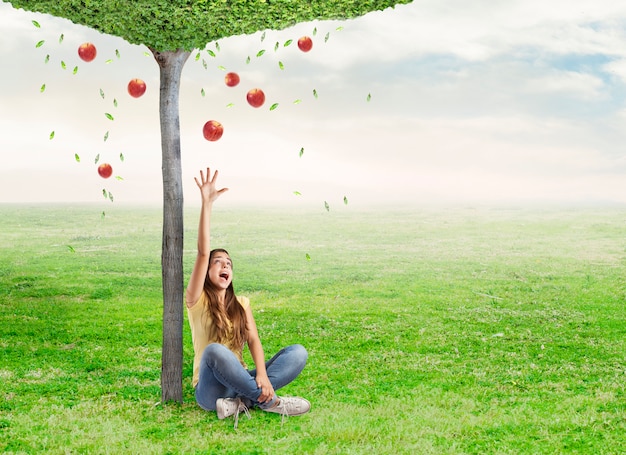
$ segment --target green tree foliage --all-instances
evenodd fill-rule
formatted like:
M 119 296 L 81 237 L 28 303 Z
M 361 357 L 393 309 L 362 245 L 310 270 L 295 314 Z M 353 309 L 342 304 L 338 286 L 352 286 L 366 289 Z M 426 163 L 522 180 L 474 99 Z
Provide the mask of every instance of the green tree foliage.
M 31 11 L 51 14 L 114 36 L 123 38 L 132 44 L 142 44 L 154 50 L 165 51 L 202 49 L 210 42 L 229 36 L 248 34 L 267 29 L 282 29 L 298 23 L 319 19 L 347 19 L 356 17 L 371 11 L 382 10 L 412 0 L 310 0 L 306 1 L 288 0 L 136 0 L 132 1 L 114 0 L 11 0 L 12 6 Z

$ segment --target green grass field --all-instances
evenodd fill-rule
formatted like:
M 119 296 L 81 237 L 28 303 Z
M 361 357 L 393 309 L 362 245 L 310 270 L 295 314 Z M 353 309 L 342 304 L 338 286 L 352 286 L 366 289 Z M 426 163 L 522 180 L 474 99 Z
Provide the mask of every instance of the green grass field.
M 313 403 L 310 414 L 280 422 L 280 416 L 255 411 L 234 430 L 232 418 L 222 421 L 196 406 L 191 386 L 192 350 L 188 326 L 185 321 L 184 404 L 160 404 L 161 282 L 161 210 L 110 205 L 104 218 L 99 207 L 0 205 L 0 450 L 8 453 L 257 454 L 613 454 L 626 453 L 626 208 L 540 210 L 480 208 L 456 208 L 359 211 L 348 206 L 335 210 L 228 208 L 226 201 L 216 204 L 213 220 L 213 245 L 227 248 L 233 257 L 237 292 L 250 297 L 268 357 L 286 344 L 301 343 L 309 349 L 309 363 L 301 376 L 281 393 L 306 396 Z M 185 267 L 187 278 L 194 258 L 198 209 L 186 209 Z

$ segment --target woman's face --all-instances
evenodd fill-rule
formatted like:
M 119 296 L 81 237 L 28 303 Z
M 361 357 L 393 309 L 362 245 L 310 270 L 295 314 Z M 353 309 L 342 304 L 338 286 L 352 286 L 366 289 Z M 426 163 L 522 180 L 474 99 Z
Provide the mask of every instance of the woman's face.
M 209 279 L 215 287 L 221 290 L 225 290 L 230 286 L 233 277 L 232 268 L 232 262 L 227 253 L 218 251 L 211 256 L 208 271 Z

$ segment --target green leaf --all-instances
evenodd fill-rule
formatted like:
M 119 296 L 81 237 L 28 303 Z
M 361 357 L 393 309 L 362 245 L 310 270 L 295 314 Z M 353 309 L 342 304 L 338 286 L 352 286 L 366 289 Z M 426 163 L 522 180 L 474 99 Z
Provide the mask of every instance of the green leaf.
M 61 66 L 64 71 L 66 68 L 66 63 L 63 61 L 61 61 Z
M 261 50 L 258 52 L 257 51 L 256 57 L 261 57 L 265 52 L 265 50 L 263 49 Z
M 32 20 L 32 24 L 37 28 L 40 28 L 41 27 L 39 23 L 35 20 Z
M 279 61 L 278 64 L 280 69 L 283 70 L 284 70 L 284 65 L 282 61 Z
M 300 196 L 302 195 L 302 193 L 298 191 L 294 191 L 293 193 L 295 194 L 293 195 Z
M 119 176 L 115 176 L 115 179 L 119 181 L 123 181 L 124 180 L 123 177 Z
M 41 86 L 40 91 L 42 93 L 44 92 L 46 88 L 46 84 L 45 83 Z
M 102 192 L 104 198 L 106 199 L 107 197 L 107 193 L 106 189 L 103 189 Z
M 219 42 L 216 42 L 215 44 L 216 50 L 219 52 L 220 51 L 220 47 Z
M 317 100 L 318 98 L 318 94 L 316 90 L 317 89 L 313 89 L 313 95 Z
M 303 146 L 300 150 L 299 155 L 299 157 L 302 157 L 304 153 L 304 148 Z
M 80 163 L 80 157 L 76 152 L 75 154 L 75 161 L 79 163 Z
M 114 97 L 113 102 L 113 104 L 116 109 L 118 107 L 118 103 L 116 99 Z
M 264 30 L 261 36 L 261 42 L 263 42 L 264 41 L 266 36 L 266 32 Z
M 119 59 L 120 57 L 120 53 L 118 49 L 116 49 L 115 52 L 117 58 Z
M 101 216 L 102 219 L 106 218 L 105 217 L 105 211 L 102 211 Z
M 307 254 L 306 252 L 305 257 L 307 261 L 310 261 L 311 259 L 311 257 L 308 252 Z
M 144 56 L 148 57 L 152 57 L 154 56 L 150 53 L 146 51 L 144 51 Z
M 298 99 L 294 100 L 293 104 L 299 104 L 303 101 L 301 99 Z
M 67 249 L 68 247 L 69 252 L 74 253 L 75 253 L 75 249 L 70 245 L 67 245 Z
M 108 130 L 105 134 L 103 139 L 105 143 L 108 139 L 109 135 L 109 131 Z
M 114 118 L 111 114 L 107 113 L 105 113 L 105 115 L 109 120 L 113 121 L 114 119 Z
M 343 200 L 345 205 L 346 205 L 348 204 L 348 200 L 346 196 L 344 196 Z
M 114 61 L 111 59 L 107 59 L 105 62 L 105 64 L 110 64 Z
M 45 42 L 45 40 L 43 40 L 39 41 L 36 45 L 36 49 L 37 48 L 42 47 Z
M 100 159 L 100 155 L 98 154 L 97 154 L 94 160 L 94 164 L 97 164 L 98 163 Z
M 100 96 L 104 99 L 105 98 L 105 94 L 103 90 L 101 89 L 98 91 L 100 92 Z
M 201 90 L 201 96 L 204 97 L 205 97 L 205 91 L 203 87 Z
M 198 52 L 195 57 L 195 61 L 199 61 L 199 60 L 201 56 L 200 52 Z
M 202 64 L 205 70 L 206 70 L 208 66 L 206 60 L 203 59 L 202 62 Z
M 112 203 L 114 200 L 114 198 L 112 193 L 110 192 L 108 192 L 108 198 Z
M 312 34 L 314 37 L 317 33 L 317 28 L 315 27 L 312 32 Z
M 284 45 L 282 46 L 287 47 L 291 44 L 292 44 L 293 40 L 292 39 L 288 39 L 284 44 Z
M 234 106 L 234 103 L 229 103 L 225 106 L 228 108 L 230 108 Z
M 345 28 L 342 26 L 338 26 L 336 29 L 336 31 L 341 31 Z
M 369 102 L 370 102 L 371 98 L 371 94 L 368 93 L 367 98 L 366 96 L 366 101 Z
M 209 49 L 208 51 L 207 49 L 207 53 L 212 57 L 216 57 L 215 51 L 214 53 L 213 51 Z
M 330 34 L 330 32 L 328 32 L 325 36 L 325 42 L 327 42 L 329 38 Z
M 72 75 L 76 75 L 78 71 L 78 66 L 75 66 L 72 72 L 74 74 Z
M 226 68 L 224 66 L 220 65 L 219 67 L 218 65 L 218 69 L 223 70 L 221 71 L 226 71 Z
M 59 44 L 61 44 L 63 42 L 64 38 L 64 34 L 62 33 L 59 38 Z
M 249 64 L 251 60 L 250 56 L 248 56 L 246 60 L 246 64 Z
M 276 109 L 278 107 L 279 103 L 275 103 L 273 104 L 272 104 L 269 110 L 272 111 Z
M 47 54 L 44 61 L 45 61 L 46 65 L 48 63 L 50 59 L 50 55 L 48 54 Z
M 277 41 L 275 44 L 274 51 L 276 52 L 278 49 L 280 45 L 281 44 Z
M 327 212 L 328 210 L 329 212 L 330 208 L 329 204 L 325 201 L 324 200 L 324 205 Z
M 51 140 L 54 139 L 55 135 L 55 133 L 56 132 L 52 131 L 49 136 L 50 141 Z
M 122 154 L 121 152 L 119 157 L 121 162 L 124 162 L 124 158 L 125 160 L 123 153 Z

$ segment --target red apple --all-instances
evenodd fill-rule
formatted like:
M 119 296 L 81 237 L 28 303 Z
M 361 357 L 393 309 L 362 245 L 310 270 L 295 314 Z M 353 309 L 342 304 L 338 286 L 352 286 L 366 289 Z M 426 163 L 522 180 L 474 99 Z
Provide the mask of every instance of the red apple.
M 260 88 L 255 88 L 248 91 L 247 96 L 247 102 L 253 107 L 257 108 L 263 105 L 265 101 L 265 94 Z
M 86 62 L 90 62 L 95 59 L 97 52 L 95 45 L 89 42 L 85 42 L 79 46 L 78 50 L 78 54 L 81 59 Z
M 234 72 L 230 72 L 225 75 L 225 81 L 226 85 L 230 87 L 234 87 L 238 85 L 240 81 L 240 78 L 238 74 Z
M 134 78 L 129 82 L 128 87 L 128 92 L 132 97 L 136 98 L 141 97 L 145 93 L 146 89 L 146 85 L 144 81 L 138 78 Z
M 206 122 L 203 128 L 203 135 L 206 140 L 211 141 L 215 141 L 219 140 L 222 136 L 224 130 L 222 125 L 219 121 L 211 120 Z
M 104 163 L 98 166 L 98 173 L 101 177 L 106 179 L 107 178 L 111 177 L 113 171 L 111 165 L 107 163 Z
M 304 37 L 299 38 L 297 43 L 300 50 L 304 52 L 308 52 L 312 49 L 313 45 L 313 42 L 311 38 L 307 36 L 302 36 Z

